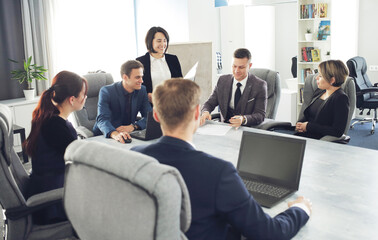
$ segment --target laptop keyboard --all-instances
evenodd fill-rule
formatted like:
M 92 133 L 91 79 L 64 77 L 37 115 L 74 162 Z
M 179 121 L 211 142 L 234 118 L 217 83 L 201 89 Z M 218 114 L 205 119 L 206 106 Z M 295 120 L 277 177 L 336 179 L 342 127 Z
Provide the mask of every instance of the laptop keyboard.
M 251 192 L 255 192 L 259 193 L 264 194 L 278 198 L 279 198 L 290 192 L 288 189 L 280 188 L 275 186 L 269 185 L 259 182 L 252 181 L 244 179 L 243 180 L 243 181 L 247 189 Z

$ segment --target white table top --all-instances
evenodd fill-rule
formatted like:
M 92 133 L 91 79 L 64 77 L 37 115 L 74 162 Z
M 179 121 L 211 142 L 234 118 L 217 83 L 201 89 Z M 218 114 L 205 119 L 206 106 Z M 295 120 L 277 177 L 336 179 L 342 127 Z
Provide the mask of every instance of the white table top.
M 310 199 L 313 203 L 313 213 L 309 221 L 303 229 L 293 239 L 376 239 L 375 231 L 378 227 L 378 151 L 351 146 L 310 139 L 307 139 L 302 175 L 298 192 L 274 207 L 264 211 L 273 216 L 287 209 L 287 203 L 302 195 Z M 193 141 L 197 149 L 231 162 L 236 166 L 242 134 L 242 130 L 259 132 L 269 134 L 287 135 L 251 128 L 242 127 L 237 130 L 232 129 L 224 136 L 208 136 L 196 134 Z M 120 144 L 111 139 L 105 139 L 102 135 L 89 139 L 130 149 L 133 145 L 148 144 L 157 140 L 145 142 L 136 139 L 130 144 Z

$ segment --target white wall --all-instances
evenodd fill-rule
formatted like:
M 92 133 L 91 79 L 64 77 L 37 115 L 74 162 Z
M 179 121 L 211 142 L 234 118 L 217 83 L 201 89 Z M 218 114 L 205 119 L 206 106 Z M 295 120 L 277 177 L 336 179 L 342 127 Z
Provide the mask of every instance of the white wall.
M 245 47 L 245 38 L 246 34 L 245 29 L 245 14 L 244 5 L 236 5 L 234 6 L 222 7 L 220 10 L 220 27 L 221 47 L 222 59 L 223 65 L 222 74 L 228 74 L 232 73 L 232 64 L 233 52 L 238 48 Z
M 251 51 L 252 57 L 252 68 L 260 68 L 275 69 L 275 33 L 275 8 L 272 6 L 249 6 L 245 8 L 245 47 Z
M 190 11 L 188 11 L 188 0 L 182 0 L 178 1 L 176 0 L 137 0 L 137 30 L 138 52 L 138 56 L 143 55 L 147 52 L 145 44 L 145 37 L 147 32 L 150 28 L 154 26 L 158 26 L 162 27 L 169 33 L 170 39 L 170 43 L 179 42 L 185 42 L 189 41 L 189 19 L 188 15 Z M 168 50 L 169 53 L 169 47 Z
M 282 81 L 293 77 L 291 71 L 292 57 L 297 56 L 297 33 L 298 29 L 297 16 L 297 3 L 279 4 L 275 6 L 275 46 L 275 70 L 279 72 Z M 283 82 L 282 87 L 286 86 Z
M 212 66 L 208 69 L 213 71 L 211 82 L 214 87 L 217 80 L 217 74 L 215 64 L 215 60 L 216 52 L 220 50 L 220 31 L 219 8 L 214 8 L 214 0 L 188 0 L 188 12 L 189 34 L 189 41 L 194 42 L 212 42 L 213 44 L 212 48 L 213 56 L 214 60 Z
M 378 17 L 377 13 L 378 5 L 378 0 L 361 0 L 359 4 L 359 20 L 358 49 L 358 55 L 363 57 L 366 59 L 368 66 L 368 75 L 370 80 L 374 83 L 378 83 L 378 72 L 369 71 L 369 65 L 378 65 L 378 33 L 376 25 L 374 25 L 378 23 Z

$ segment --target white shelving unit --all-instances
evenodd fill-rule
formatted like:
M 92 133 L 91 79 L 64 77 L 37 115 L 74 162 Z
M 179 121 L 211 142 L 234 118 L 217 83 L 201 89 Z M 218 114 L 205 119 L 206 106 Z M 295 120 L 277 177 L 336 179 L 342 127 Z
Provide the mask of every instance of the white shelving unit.
M 301 92 L 304 84 L 302 76 L 304 69 L 309 69 L 312 71 L 316 71 L 320 62 L 330 59 L 338 59 L 344 61 L 344 63 L 349 59 L 357 55 L 358 39 L 358 12 L 359 0 L 350 0 L 346 1 L 342 0 L 298 0 L 297 12 L 298 20 L 298 50 L 297 54 L 298 58 L 297 63 L 297 86 L 298 90 L 297 105 L 297 113 L 299 114 L 301 106 Z M 327 4 L 327 15 L 324 17 L 320 17 L 319 14 L 311 18 L 301 18 L 301 10 L 303 5 L 315 4 L 315 6 L 322 3 Z M 302 58 L 302 47 L 312 47 L 319 50 L 319 61 L 311 62 L 304 62 Z M 324 40 L 318 40 L 318 33 L 320 21 L 330 21 L 330 35 Z M 310 40 L 306 40 L 305 36 L 307 29 L 311 29 L 314 37 Z M 326 56 L 327 52 L 331 52 L 329 56 Z

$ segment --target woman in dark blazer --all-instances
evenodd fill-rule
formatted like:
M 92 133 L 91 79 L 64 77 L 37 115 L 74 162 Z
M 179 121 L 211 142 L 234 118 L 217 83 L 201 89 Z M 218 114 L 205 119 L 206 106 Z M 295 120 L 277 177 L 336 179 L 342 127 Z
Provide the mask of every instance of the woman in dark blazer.
M 296 122 L 296 135 L 312 138 L 319 139 L 327 135 L 338 137 L 342 136 L 344 132 L 348 117 L 349 109 L 349 101 L 348 97 L 340 87 L 345 81 L 348 75 L 348 69 L 342 61 L 338 60 L 331 60 L 320 63 L 319 68 L 319 73 L 317 77 L 317 82 L 318 88 L 314 93 L 312 100 L 308 107 L 304 111 L 304 117 Z
M 43 192 L 63 187 L 64 183 L 65 164 L 64 155 L 66 148 L 71 142 L 77 139 L 77 134 L 71 123 L 67 120 L 70 113 L 82 109 L 87 97 L 88 84 L 86 79 L 74 73 L 66 71 L 62 71 L 56 75 L 52 81 L 52 85 L 48 90 L 44 91 L 36 108 L 33 113 L 32 125 L 30 134 L 24 144 L 26 151 L 32 158 L 32 172 L 30 176 L 30 182 L 27 197 Z M 33 219 L 38 224 L 49 224 L 64 221 L 67 219 L 62 203 L 60 202 L 33 213 Z
M 183 77 L 180 64 L 177 56 L 166 53 L 169 45 L 169 36 L 166 30 L 160 27 L 151 27 L 147 33 L 145 40 L 145 42 L 148 52 L 143 56 L 138 57 L 136 60 L 140 61 L 144 66 L 143 86 L 145 84 L 148 95 L 149 100 L 151 103 L 151 94 L 154 87 L 161 82 L 167 79 L 181 77 Z

